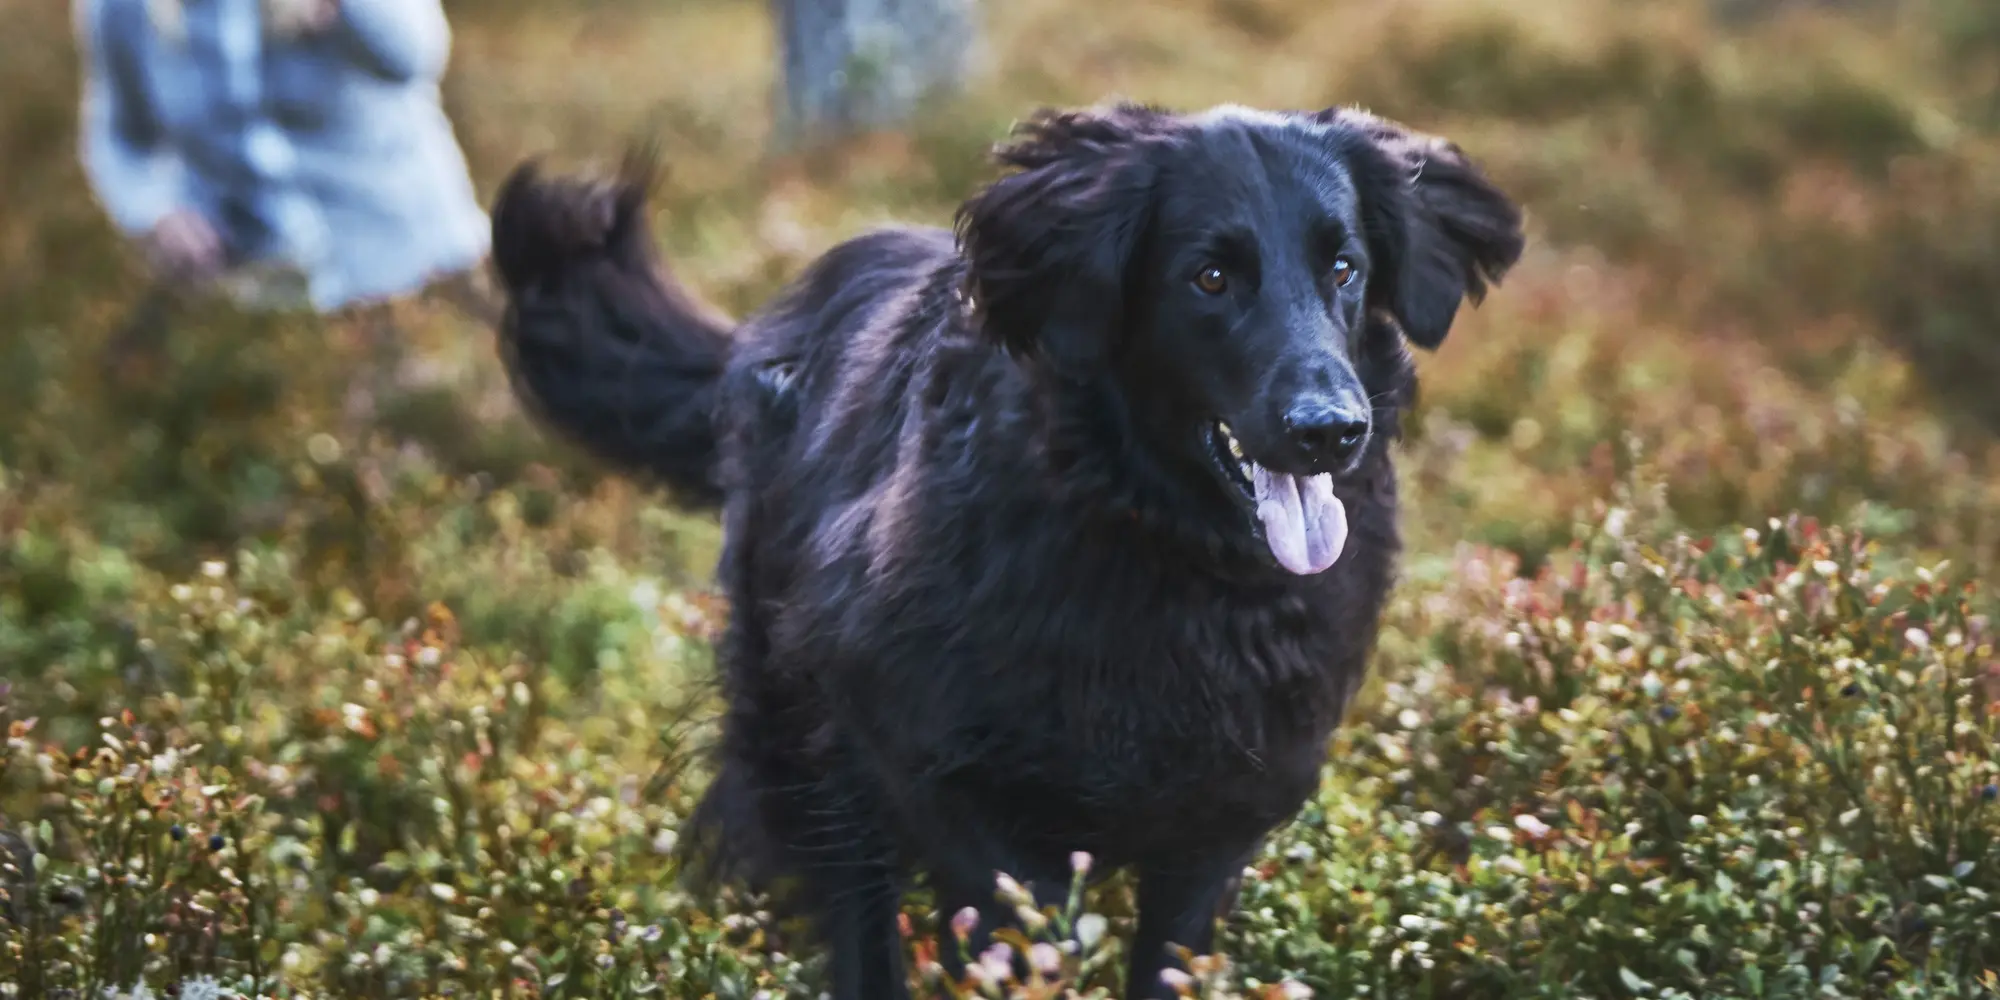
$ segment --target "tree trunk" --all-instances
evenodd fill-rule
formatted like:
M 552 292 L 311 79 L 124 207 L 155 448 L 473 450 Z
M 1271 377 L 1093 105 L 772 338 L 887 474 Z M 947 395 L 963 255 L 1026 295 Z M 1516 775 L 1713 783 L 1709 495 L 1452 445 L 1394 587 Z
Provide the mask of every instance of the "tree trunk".
M 974 45 L 973 0 L 772 0 L 779 34 L 782 78 L 778 112 L 778 138 L 783 145 L 904 124 L 926 99 L 955 91 L 964 80 Z

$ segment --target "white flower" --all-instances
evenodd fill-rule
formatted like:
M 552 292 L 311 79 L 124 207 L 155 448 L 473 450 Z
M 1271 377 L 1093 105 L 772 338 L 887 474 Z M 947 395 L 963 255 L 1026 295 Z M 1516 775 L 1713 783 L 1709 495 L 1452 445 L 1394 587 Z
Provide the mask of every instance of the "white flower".
M 1104 916 L 1094 913 L 1086 913 L 1076 920 L 1075 931 L 1079 943 L 1087 949 L 1092 947 L 1103 938 L 1108 928 L 1108 920 Z
M 656 612 L 661 604 L 662 596 L 661 588 L 656 581 L 649 578 L 638 581 L 631 589 L 628 597 L 636 608 L 643 612 Z
M 1093 860 L 1091 855 L 1084 851 L 1074 851 L 1070 856 L 1070 862 L 1073 873 L 1081 875 L 1089 870 Z
M 1613 508 L 1608 513 L 1604 523 L 1604 530 L 1607 535 L 1613 538 L 1617 538 L 1623 535 L 1630 512 L 1622 508 Z
M 224 994 L 220 983 L 212 976 L 199 976 L 183 981 L 180 985 L 178 995 L 181 1000 L 221 1000 Z
M 1310 987 L 1295 980 L 1285 979 L 1280 982 L 1279 986 L 1286 1000 L 1311 1000 L 1313 993 Z
M 999 894 L 1010 902 L 1032 902 L 1032 898 L 1018 881 L 1005 873 L 996 873 L 995 882 Z
M 1538 838 L 1546 836 L 1551 832 L 1551 828 L 1537 817 L 1529 814 L 1522 814 L 1515 817 L 1515 823 L 1518 828 L 1532 837 Z

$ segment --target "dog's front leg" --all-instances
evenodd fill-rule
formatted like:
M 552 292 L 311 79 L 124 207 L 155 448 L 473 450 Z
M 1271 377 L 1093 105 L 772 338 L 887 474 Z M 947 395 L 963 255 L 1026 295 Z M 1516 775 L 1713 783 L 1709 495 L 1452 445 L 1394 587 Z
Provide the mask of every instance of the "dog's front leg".
M 817 928 L 829 954 L 829 987 L 833 1000 L 905 1000 L 909 995 L 904 949 L 898 921 L 903 881 L 894 842 L 884 827 L 878 787 L 851 765 L 851 758 L 830 758 L 841 765 L 825 777 L 801 790 L 793 803 L 791 847 L 802 868 L 817 914 Z
M 830 879 L 823 871 L 820 882 L 826 894 L 822 902 L 820 928 L 830 952 L 831 995 L 836 1000 L 905 1000 L 909 995 L 902 942 L 897 917 L 901 894 L 895 874 L 888 866 L 857 858 L 849 869 Z
M 1160 1000 L 1177 995 L 1161 978 L 1164 970 L 1184 968 L 1170 948 L 1177 946 L 1189 949 L 1198 956 L 1213 951 L 1216 924 L 1224 901 L 1230 896 L 1250 852 L 1235 852 L 1168 865 L 1143 865 L 1139 871 L 1138 922 L 1129 961 L 1126 994 L 1130 1000 Z

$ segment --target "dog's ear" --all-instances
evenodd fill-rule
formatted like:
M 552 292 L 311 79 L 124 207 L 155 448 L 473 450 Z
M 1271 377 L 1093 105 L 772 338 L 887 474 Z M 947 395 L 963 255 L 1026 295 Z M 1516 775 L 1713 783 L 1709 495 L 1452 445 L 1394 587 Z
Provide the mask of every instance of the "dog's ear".
M 1017 356 L 1043 358 L 1058 372 L 1074 377 L 1086 374 L 1105 361 L 1125 320 L 1126 278 L 1149 218 L 1156 167 L 1148 143 L 1163 134 L 1167 115 L 1141 104 L 1121 103 L 1087 110 L 1043 111 L 1016 127 L 1012 139 L 995 150 L 996 160 L 1016 169 L 964 203 L 955 217 L 960 250 L 967 263 L 966 290 L 987 334 Z
M 1455 144 L 1356 109 L 1336 108 L 1320 112 L 1314 119 L 1330 127 L 1336 143 L 1355 180 L 1375 265 L 1368 290 L 1369 304 L 1394 316 L 1410 341 L 1427 350 L 1436 349 L 1446 337 L 1462 300 L 1481 301 L 1490 284 L 1498 284 L 1523 252 L 1522 214 L 1518 205 L 1491 182 Z

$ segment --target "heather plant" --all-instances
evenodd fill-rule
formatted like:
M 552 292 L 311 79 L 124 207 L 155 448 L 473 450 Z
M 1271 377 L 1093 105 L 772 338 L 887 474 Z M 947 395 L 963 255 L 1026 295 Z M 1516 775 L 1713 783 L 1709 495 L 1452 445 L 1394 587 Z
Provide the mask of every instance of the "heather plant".
M 1629 508 L 1608 509 L 1582 544 L 1529 580 L 1490 551 L 1466 551 L 1456 582 L 1409 611 L 1428 651 L 1345 734 L 1329 793 L 1249 886 L 1233 955 L 1253 968 L 1298 970 L 1307 984 L 1346 994 L 1389 996 L 1974 996 L 1993 989 L 1996 798 L 2000 798 L 1990 628 L 1973 593 L 1937 567 L 1896 565 L 1855 533 L 1795 517 L 1711 539 L 1651 530 Z
M 1908 562 L 1850 530 L 1799 516 L 1713 537 L 1680 531 L 1641 464 L 1630 483 L 1531 578 L 1502 550 L 1465 546 L 1446 577 L 1407 589 L 1390 614 L 1383 671 L 1334 751 L 1324 791 L 1247 872 L 1223 953 L 1197 962 L 1186 989 L 1207 996 L 1975 996 L 1992 987 L 2000 771 L 1990 704 L 2000 680 L 1982 597 L 1945 567 Z M 697 777 L 682 765 L 699 725 L 657 727 L 669 712 L 612 709 L 626 669 L 608 661 L 598 692 L 571 690 L 512 659 L 469 648 L 447 607 L 392 628 L 352 604 L 284 615 L 288 576 L 249 556 L 172 584 L 135 642 L 182 676 L 96 728 L 78 750 L 48 746 L 9 698 L 10 848 L 0 974 L 38 990 L 157 987 L 208 975 L 229 992 L 382 996 L 498 990 L 509 995 L 812 995 L 816 964 L 783 951 L 790 932 L 749 899 L 692 899 L 680 889 L 671 848 Z M 1118 880 L 1088 892 L 1078 885 L 1065 905 L 1025 914 L 954 988 L 966 996 L 1106 996 L 1131 907 Z M 969 927 L 931 927 L 920 906 L 910 912 L 913 975 L 939 983 L 938 952 Z M 660 625 L 691 639 L 701 622 L 666 615 Z
M 1771 4 L 1725 23 L 1697 0 L 1365 3 L 1258 0 L 1091 6 L 1032 0 L 993 7 L 987 30 L 1000 72 L 938 117 L 806 157 L 768 157 L 763 4 L 533 4 L 457 3 L 447 102 L 484 191 L 522 155 L 607 156 L 638 131 L 674 150 L 657 228 L 691 281 L 734 309 L 762 299 L 832 240 L 889 217 L 938 221 L 989 172 L 984 149 L 1028 104 L 1123 94 L 1178 104 L 1361 102 L 1462 139 L 1530 208 L 1535 245 L 1507 284 L 1423 364 L 1424 389 L 1401 446 L 1407 552 L 1371 679 L 1331 752 L 1322 790 L 1247 871 L 1217 956 L 1194 956 L 1185 992 L 1208 997 L 1984 997 L 2000 993 L 2000 778 L 1992 704 L 2000 689 L 1990 581 L 2000 565 L 2000 447 L 1992 438 L 2000 216 L 1993 16 L 1981 3 Z M 0 997 L 816 997 L 823 970 L 804 938 L 752 895 L 688 893 L 674 855 L 681 820 L 706 778 L 712 642 L 729 612 L 708 594 L 718 527 L 597 469 L 516 412 L 484 331 L 422 304 L 396 310 L 407 362 L 372 426 L 342 429 L 345 374 L 363 351 L 347 327 L 194 308 L 160 368 L 118 390 L 102 381 L 98 353 L 142 286 L 77 176 L 66 11 L 30 4 L 0 38 L 0 488 Z M 1085 890 L 1020 914 L 951 984 L 940 957 L 970 929 L 913 892 L 907 926 L 913 980 L 960 997 L 1116 997 L 1132 901 L 1119 878 Z

